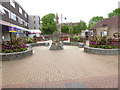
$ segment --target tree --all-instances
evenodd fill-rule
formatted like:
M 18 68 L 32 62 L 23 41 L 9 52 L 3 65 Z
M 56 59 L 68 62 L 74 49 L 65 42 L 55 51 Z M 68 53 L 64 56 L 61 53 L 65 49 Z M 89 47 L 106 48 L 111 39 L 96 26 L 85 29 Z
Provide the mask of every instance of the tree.
M 73 34 L 74 33 L 73 30 L 73 26 L 69 26 L 69 34 Z
M 69 26 L 67 25 L 63 25 L 61 28 L 61 32 L 65 33 L 69 33 Z
M 73 34 L 81 33 L 81 30 L 83 30 L 87 29 L 87 26 L 85 22 L 84 21 L 80 21 L 80 22 L 74 25 L 73 28 Z
M 57 31 L 57 27 L 56 22 L 54 19 L 55 19 L 55 14 L 50 13 L 50 14 L 45 15 L 41 20 L 42 22 L 41 26 L 42 24 L 41 28 L 42 34 L 53 34 L 54 31 Z
M 98 22 L 104 19 L 102 16 L 94 16 L 96 17 L 92 17 L 89 22 L 88 27 L 89 28 L 90 28 L 96 24 Z
M 81 20 L 80 23 L 79 23 L 81 28 L 79 29 L 82 30 L 86 30 L 87 28 L 87 26 L 85 22 Z
M 108 15 L 109 18 L 111 18 L 111 17 L 120 15 L 120 8 L 116 8 L 115 11 L 114 9 L 112 13 L 111 11 Z

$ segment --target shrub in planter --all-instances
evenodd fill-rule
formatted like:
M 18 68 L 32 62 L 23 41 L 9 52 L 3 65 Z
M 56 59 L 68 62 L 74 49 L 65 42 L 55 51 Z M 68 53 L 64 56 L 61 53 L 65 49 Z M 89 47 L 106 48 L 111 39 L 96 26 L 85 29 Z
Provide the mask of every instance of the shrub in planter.
M 29 43 L 27 44 L 32 43 L 36 43 L 34 39 L 30 37 L 26 37 L 25 39 L 25 43 Z
M 93 44 L 89 45 L 89 47 L 94 47 L 96 45 L 91 45 Z
M 25 45 L 23 45 L 25 44 L 21 42 L 21 38 L 11 38 L 11 40 L 9 41 L 3 42 L 2 45 L 2 53 L 8 53 L 19 52 L 27 50 L 27 46 Z
M 76 35 L 72 37 L 72 39 L 73 37 L 72 42 L 83 42 L 81 40 L 81 36 Z
M 112 39 L 110 37 L 106 36 L 102 36 L 98 37 L 97 35 L 95 36 L 94 37 L 91 41 L 90 39 L 90 46 L 92 44 L 93 45 L 97 45 L 95 46 L 100 45 L 111 45 L 112 41 Z
M 109 49 L 115 49 L 116 47 L 115 46 L 105 45 L 96 45 L 98 46 L 94 45 L 90 45 L 90 47 L 96 48 Z

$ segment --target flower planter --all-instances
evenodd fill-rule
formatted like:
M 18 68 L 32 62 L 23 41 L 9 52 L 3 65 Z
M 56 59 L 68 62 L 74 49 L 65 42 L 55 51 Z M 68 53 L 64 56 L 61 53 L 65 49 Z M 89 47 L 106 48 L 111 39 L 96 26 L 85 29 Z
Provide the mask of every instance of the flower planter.
M 30 45 L 26 51 L 12 53 L 0 53 L 1 58 L 2 56 L 2 61 L 9 61 L 21 59 L 31 56 L 33 54 L 33 50 L 32 49 Z
M 91 54 L 104 55 L 120 55 L 120 49 L 108 49 L 94 48 L 86 46 L 84 46 L 84 52 L 91 53 Z

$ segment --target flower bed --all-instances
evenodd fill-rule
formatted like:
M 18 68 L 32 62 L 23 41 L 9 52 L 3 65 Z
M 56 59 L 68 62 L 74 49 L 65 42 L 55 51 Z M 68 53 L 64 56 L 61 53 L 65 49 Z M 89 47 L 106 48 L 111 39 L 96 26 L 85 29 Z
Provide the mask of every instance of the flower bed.
M 2 44 L 2 50 L 0 54 L 1 57 L 2 55 L 2 60 L 5 61 L 19 59 L 27 57 L 32 55 L 32 48 L 29 46 L 25 45 L 25 43 L 23 43 L 21 38 L 18 38 L 14 37 L 13 39 L 12 37 L 10 41 L 3 41 Z
M 22 59 L 30 56 L 34 53 L 33 52 L 32 48 L 28 47 L 27 50 L 19 52 L 9 53 L 0 53 L 1 58 L 2 56 L 2 61 L 9 61 Z
M 96 44 L 96 42 L 90 42 L 90 45 L 88 46 L 95 48 L 96 48 L 109 49 L 115 49 L 117 47 L 114 45 L 105 43 L 103 44 Z
M 19 52 L 27 50 L 27 46 L 23 43 L 21 42 L 21 38 L 13 38 L 9 41 L 6 41 L 2 43 L 2 53 L 8 53 Z
M 97 48 L 108 49 L 113 49 L 117 48 L 117 47 L 116 43 L 112 42 L 112 39 L 109 37 L 103 36 L 105 37 L 99 37 L 95 36 L 91 41 L 90 39 L 89 47 Z
M 91 53 L 91 54 L 104 55 L 120 55 L 120 49 L 107 49 L 97 48 L 89 47 L 85 46 L 84 48 L 84 52 Z
M 19 52 L 26 51 L 27 50 L 27 46 L 25 45 L 20 45 L 15 47 L 13 46 L 3 46 L 2 49 L 2 53 L 8 53 Z
M 91 41 L 90 39 L 89 47 L 85 46 L 84 48 L 84 52 L 91 53 L 91 54 L 104 55 L 120 55 L 119 50 L 120 52 L 120 49 L 117 49 L 116 44 L 113 43 L 111 38 L 109 37 L 102 37 L 94 36 L 94 37 Z

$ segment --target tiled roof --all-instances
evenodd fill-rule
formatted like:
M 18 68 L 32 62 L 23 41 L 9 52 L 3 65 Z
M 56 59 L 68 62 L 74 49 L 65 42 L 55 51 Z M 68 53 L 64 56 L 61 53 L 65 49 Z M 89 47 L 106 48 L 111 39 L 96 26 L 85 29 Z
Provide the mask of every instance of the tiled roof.
M 113 16 L 115 17 L 105 19 L 100 21 L 94 25 L 91 29 L 94 29 L 106 26 L 120 26 L 120 16 Z

